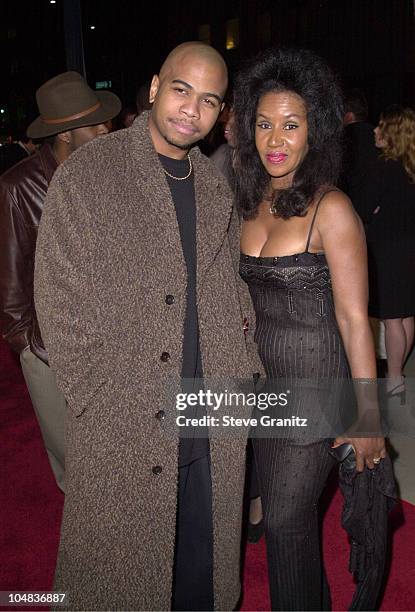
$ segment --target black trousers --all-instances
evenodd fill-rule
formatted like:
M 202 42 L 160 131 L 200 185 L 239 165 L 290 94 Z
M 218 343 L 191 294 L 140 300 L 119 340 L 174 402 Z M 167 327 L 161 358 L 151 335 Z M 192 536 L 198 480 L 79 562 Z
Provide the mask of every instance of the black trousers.
M 318 502 L 330 472 L 336 464 L 336 460 L 329 454 L 327 442 L 323 441 L 307 444 L 297 444 L 294 440 L 278 439 L 254 439 L 253 443 L 260 487 L 264 518 L 272 610 L 296 611 L 331 610 L 330 595 L 320 553 L 318 517 Z
M 194 461 L 190 464 L 179 468 L 178 503 L 176 533 L 175 560 L 173 578 L 172 610 L 193 610 L 198 611 L 213 610 L 213 536 L 210 456 L 208 455 Z

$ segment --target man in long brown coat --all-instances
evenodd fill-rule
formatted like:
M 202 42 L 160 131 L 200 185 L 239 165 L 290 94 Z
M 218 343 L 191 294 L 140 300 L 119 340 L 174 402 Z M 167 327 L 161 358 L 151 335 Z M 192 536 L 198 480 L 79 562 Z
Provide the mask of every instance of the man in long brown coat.
M 57 170 L 49 190 L 38 239 L 35 276 L 36 308 L 51 364 L 70 407 L 67 429 L 67 489 L 55 585 L 55 590 L 68 592 L 70 609 L 129 610 L 205 609 L 233 610 L 240 594 L 239 557 L 246 440 L 242 437 L 180 438 L 166 429 L 167 418 L 176 408 L 166 400 L 166 391 L 174 378 L 250 379 L 259 366 L 247 350 L 253 331 L 250 303 L 239 281 L 228 234 L 233 199 L 225 181 L 194 145 L 210 131 L 219 115 L 227 84 L 226 66 L 218 53 L 202 43 L 187 43 L 174 49 L 153 79 L 150 94 L 153 110 L 138 117 L 132 126 L 82 148 Z

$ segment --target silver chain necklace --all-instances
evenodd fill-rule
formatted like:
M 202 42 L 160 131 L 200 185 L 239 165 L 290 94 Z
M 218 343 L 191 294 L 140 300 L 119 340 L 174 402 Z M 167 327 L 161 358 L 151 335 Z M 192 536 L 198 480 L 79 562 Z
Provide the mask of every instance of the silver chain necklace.
M 187 155 L 187 158 L 189 162 L 189 171 L 187 175 L 183 177 L 177 177 L 171 174 L 163 167 L 163 169 L 166 175 L 175 180 L 181 181 L 189 178 L 192 172 L 193 167 L 192 164 L 191 159 L 189 155 Z

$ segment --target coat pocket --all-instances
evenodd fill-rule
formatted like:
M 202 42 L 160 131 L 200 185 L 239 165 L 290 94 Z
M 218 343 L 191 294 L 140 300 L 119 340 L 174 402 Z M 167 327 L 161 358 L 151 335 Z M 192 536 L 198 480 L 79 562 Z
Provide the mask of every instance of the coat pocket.
M 81 398 L 72 402 L 68 402 L 69 407 L 76 417 L 78 418 L 82 416 L 89 411 L 90 406 L 99 402 L 103 402 L 109 392 L 109 381 L 102 381 L 100 385 L 89 393 L 87 397 Z
M 77 417 L 82 415 L 90 406 L 98 401 L 103 401 L 109 390 L 111 376 L 103 366 L 105 361 L 97 357 L 88 366 L 82 369 L 77 365 L 76 371 L 73 370 L 71 378 L 67 375 L 68 370 L 61 372 L 57 368 L 55 371 L 59 388 L 60 388 L 68 404 L 70 411 Z

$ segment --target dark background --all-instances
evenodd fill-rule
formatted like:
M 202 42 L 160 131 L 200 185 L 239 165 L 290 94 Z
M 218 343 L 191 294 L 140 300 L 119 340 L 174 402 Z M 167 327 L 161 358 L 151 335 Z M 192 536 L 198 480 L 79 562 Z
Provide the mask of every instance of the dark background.
M 356 86 L 364 90 L 369 100 L 371 119 L 376 122 L 379 111 L 391 103 L 415 104 L 415 53 L 413 0 L 193 0 L 138 1 L 134 0 L 80 0 L 86 75 L 92 88 L 99 81 L 111 81 L 113 91 L 121 97 L 124 105 L 134 103 L 136 89 L 156 72 L 167 53 L 179 42 L 201 39 L 209 42 L 223 54 L 232 72 L 236 70 L 241 60 L 270 45 L 293 45 L 311 48 L 326 57 L 339 75 L 345 87 Z M 52 5 L 49 0 L 3 0 L 0 4 L 0 47 L 1 69 L 0 107 L 5 111 L 0 116 L 0 129 L 3 136 L 15 127 L 26 126 L 36 114 L 35 91 L 46 80 L 66 70 L 64 1 L 70 9 L 76 6 L 75 0 L 58 0 Z

